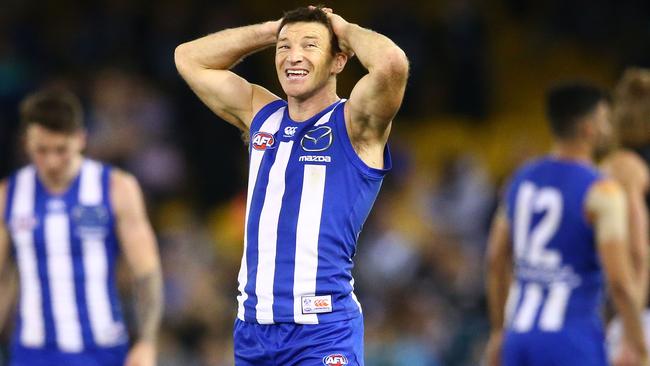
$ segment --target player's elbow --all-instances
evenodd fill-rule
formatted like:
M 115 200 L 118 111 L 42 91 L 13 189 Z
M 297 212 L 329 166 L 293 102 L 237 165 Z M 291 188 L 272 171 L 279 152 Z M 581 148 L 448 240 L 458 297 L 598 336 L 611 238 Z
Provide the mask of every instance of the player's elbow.
M 633 288 L 630 281 L 618 276 L 609 279 L 608 287 L 611 294 L 612 298 L 622 302 L 634 301 L 634 294 Z
M 403 50 L 396 46 L 394 46 L 382 53 L 382 60 L 374 72 L 384 75 L 387 79 L 398 80 L 402 80 L 405 82 L 408 77 L 409 71 L 409 62 L 407 57 Z
M 185 75 L 189 70 L 191 68 L 192 62 L 191 52 L 190 48 L 187 43 L 183 43 L 176 47 L 174 53 L 174 58 L 175 64 L 177 69 L 181 75 Z

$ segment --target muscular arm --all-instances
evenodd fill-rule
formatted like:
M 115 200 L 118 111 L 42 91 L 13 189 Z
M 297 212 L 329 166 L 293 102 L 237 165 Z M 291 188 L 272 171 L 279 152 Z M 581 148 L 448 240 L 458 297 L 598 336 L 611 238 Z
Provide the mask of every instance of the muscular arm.
M 590 218 L 594 225 L 598 252 L 604 271 L 609 290 L 618 313 L 622 320 L 625 340 L 630 345 L 645 359 L 646 353 L 640 311 L 635 287 L 633 281 L 630 253 L 628 246 L 628 229 L 626 201 L 624 193 L 618 184 L 612 180 L 604 180 L 594 184 L 587 196 L 586 207 Z
M 345 113 L 348 132 L 355 148 L 362 158 L 372 166 L 381 166 L 382 158 L 384 146 L 387 140 L 390 129 L 390 125 L 402 102 L 408 77 L 409 65 L 405 53 L 393 42 L 389 38 L 370 30 L 348 22 L 329 10 L 328 14 L 342 50 L 350 54 L 355 54 L 368 73 L 359 80 L 353 89 L 346 107 Z M 367 150 L 374 150 L 366 154 Z
M 495 215 L 492 223 L 488 240 L 487 255 L 487 261 L 486 265 L 487 269 L 486 290 L 487 294 L 489 318 L 491 330 L 487 350 L 487 365 L 492 366 L 496 366 L 501 364 L 500 357 L 506 306 L 512 274 L 512 248 L 510 235 L 509 224 L 503 207 L 500 207 Z
M 111 179 L 111 196 L 115 210 L 117 225 L 117 231 L 123 252 L 135 278 L 135 301 L 138 335 L 138 341 L 154 344 L 159 327 L 162 310 L 162 281 L 158 251 L 154 234 L 146 214 L 145 206 L 141 191 L 135 178 L 121 171 L 113 171 Z
M 246 56 L 275 44 L 279 21 L 274 21 L 259 24 L 225 30 L 179 45 L 175 51 L 175 61 L 177 68 L 181 75 L 201 100 L 215 113 L 220 117 L 243 131 L 247 131 L 254 114 L 266 104 L 279 98 L 260 86 L 250 83 L 229 70 L 233 66 Z
M 645 195 L 650 185 L 650 175 L 647 167 L 638 155 L 630 151 L 619 150 L 606 158 L 602 164 L 603 170 L 613 178 L 623 187 L 627 201 L 627 205 L 630 248 L 634 271 L 633 273 L 634 283 L 638 284 L 639 303 L 641 307 L 646 306 L 650 276 L 648 252 L 649 240 L 648 209 L 645 199 Z

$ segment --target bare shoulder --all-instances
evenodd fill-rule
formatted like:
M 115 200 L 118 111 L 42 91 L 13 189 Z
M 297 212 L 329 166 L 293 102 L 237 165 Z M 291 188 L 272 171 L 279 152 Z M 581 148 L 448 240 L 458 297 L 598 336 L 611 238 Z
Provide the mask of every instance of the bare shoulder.
M 585 204 L 588 212 L 593 213 L 599 213 L 613 205 L 617 205 L 624 201 L 624 195 L 622 187 L 616 180 L 609 178 L 605 178 L 594 183 L 590 188 L 588 192 Z
M 111 201 L 117 213 L 126 206 L 132 205 L 132 204 L 141 199 L 141 190 L 137 180 L 132 174 L 120 169 L 115 169 L 111 170 L 110 183 Z
M 633 186 L 637 186 L 646 191 L 650 184 L 650 173 L 648 167 L 639 155 L 632 151 L 625 149 L 618 149 L 606 157 L 603 161 L 601 165 L 602 170 L 611 177 L 616 180 L 625 187 Z

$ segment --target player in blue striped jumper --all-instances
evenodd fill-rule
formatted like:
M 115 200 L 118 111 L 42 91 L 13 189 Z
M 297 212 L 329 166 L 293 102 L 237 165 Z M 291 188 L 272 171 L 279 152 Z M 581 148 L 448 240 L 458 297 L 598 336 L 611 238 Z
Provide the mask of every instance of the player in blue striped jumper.
M 313 365 L 363 365 L 363 323 L 360 306 L 353 291 L 352 269 L 357 237 L 378 193 L 383 177 L 391 166 L 387 143 L 392 121 L 402 101 L 408 73 L 408 62 L 404 53 L 387 37 L 348 22 L 329 8 L 307 7 L 287 12 L 281 20 L 226 30 L 180 45 L 176 50 L 175 57 L 178 70 L 201 100 L 220 117 L 245 132 L 250 138 L 249 152 L 250 158 L 244 248 L 239 277 L 238 311 L 234 334 L 236 366 Z M 229 69 L 247 55 L 271 46 L 275 46 L 275 67 L 286 101 L 261 86 L 249 83 Z M 336 89 L 337 77 L 353 54 L 369 72 L 354 86 L 348 101 L 339 97 Z
M 156 357 L 156 337 L 162 306 L 160 266 L 155 238 L 147 217 L 141 191 L 135 179 L 129 174 L 83 156 L 85 141 L 81 104 L 71 92 L 51 89 L 34 92 L 22 102 L 20 112 L 26 152 L 31 162 L 0 183 L 0 270 L 8 257 L 15 261 L 19 276 L 19 304 L 10 353 L 10 366 L 154 366 Z M 120 254 L 124 255 L 134 274 L 138 337 L 129 351 L 129 342 L 116 287 L 115 266 Z
M 561 84 L 547 93 L 547 113 L 554 138 L 554 147 L 550 154 L 526 164 L 514 174 L 500 209 L 494 220 L 488 245 L 488 300 L 492 328 L 487 355 L 489 366 L 607 365 L 602 314 L 603 292 L 607 286 L 623 324 L 624 338 L 615 365 L 648 365 L 647 351 L 644 342 L 640 315 L 642 292 L 634 282 L 633 265 L 630 255 L 627 204 L 623 189 L 614 179 L 603 174 L 594 166 L 593 155 L 597 148 L 606 143 L 612 130 L 608 119 L 609 107 L 605 93 L 599 89 L 584 83 Z

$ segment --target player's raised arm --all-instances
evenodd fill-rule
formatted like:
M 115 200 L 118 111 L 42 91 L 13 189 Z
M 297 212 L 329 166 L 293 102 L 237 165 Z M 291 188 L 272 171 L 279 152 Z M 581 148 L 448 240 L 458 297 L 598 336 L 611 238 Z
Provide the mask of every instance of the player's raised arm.
M 162 289 L 162 280 L 158 250 L 154 234 L 146 214 L 145 205 L 139 185 L 133 176 L 120 171 L 113 171 L 111 178 L 111 193 L 117 224 L 117 231 L 125 257 L 135 277 L 135 308 L 137 320 L 138 337 L 127 359 L 126 366 L 154 366 L 156 357 L 156 340 L 163 308 Z
M 650 175 L 647 167 L 639 156 L 630 151 L 620 150 L 607 157 L 602 164 L 602 168 L 623 187 L 627 199 L 629 226 L 630 247 L 634 269 L 634 283 L 638 285 L 639 304 L 643 309 L 647 302 L 650 275 L 648 259 L 648 247 L 650 243 L 649 237 L 648 208 L 644 197 L 650 186 Z
M 348 22 L 340 16 L 325 8 L 332 24 L 332 28 L 337 36 L 341 50 L 349 54 L 355 54 L 368 73 L 358 81 L 351 93 L 346 112 L 346 119 L 351 139 L 355 145 L 377 142 L 385 143 L 387 139 L 390 125 L 402 102 L 408 77 L 409 67 L 406 55 L 395 43 L 385 36 L 370 30 Z
M 214 112 L 220 117 L 244 131 L 248 130 L 251 120 L 256 112 L 266 104 L 278 98 L 267 90 L 257 85 L 252 84 L 229 70 L 233 66 L 246 56 L 275 44 L 279 25 L 279 21 L 271 21 L 265 23 L 224 30 L 180 45 L 175 49 L 175 61 L 178 71 L 201 100 Z
M 589 218 L 593 222 L 599 255 L 610 292 L 617 311 L 621 317 L 624 331 L 623 353 L 618 357 L 629 357 L 636 361 L 632 364 L 647 365 L 647 352 L 645 344 L 638 301 L 632 273 L 632 263 L 628 246 L 628 228 L 626 199 L 624 193 L 619 184 L 612 180 L 601 180 L 591 187 L 587 196 L 586 207 Z
M 488 344 L 486 352 L 486 361 L 488 366 L 496 366 L 501 365 L 500 357 L 505 317 L 505 309 L 511 280 L 512 268 L 512 249 L 509 224 L 504 210 L 502 206 L 497 212 L 492 222 L 490 233 L 488 240 L 487 259 L 486 267 L 487 267 L 486 289 L 488 301 L 488 307 L 491 330 Z

